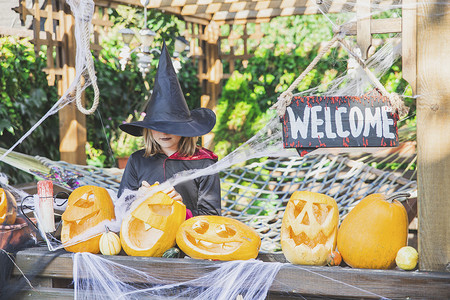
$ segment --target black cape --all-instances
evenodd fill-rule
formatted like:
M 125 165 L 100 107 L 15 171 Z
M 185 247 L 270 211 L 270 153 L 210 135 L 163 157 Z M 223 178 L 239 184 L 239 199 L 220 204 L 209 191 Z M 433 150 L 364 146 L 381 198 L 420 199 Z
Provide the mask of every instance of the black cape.
M 192 157 L 182 157 L 175 153 L 169 157 L 164 154 L 158 154 L 148 157 L 144 157 L 144 150 L 139 150 L 131 155 L 126 165 L 119 189 L 118 196 L 122 194 L 125 189 L 136 190 L 141 186 L 142 181 L 147 181 L 150 185 L 157 181 L 161 183 L 172 177 L 176 173 L 186 170 L 197 169 L 202 169 L 214 164 L 217 160 L 217 156 L 212 152 L 201 147 Z M 220 215 L 221 211 L 220 186 L 220 181 L 218 173 L 213 175 L 203 176 L 178 184 L 173 188 L 180 194 L 187 209 L 190 209 L 194 216 L 199 215 Z

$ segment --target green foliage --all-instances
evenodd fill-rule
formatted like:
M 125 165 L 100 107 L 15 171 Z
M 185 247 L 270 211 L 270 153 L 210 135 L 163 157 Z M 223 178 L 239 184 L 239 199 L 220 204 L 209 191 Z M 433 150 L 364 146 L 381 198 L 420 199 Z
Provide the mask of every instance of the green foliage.
M 215 151 L 221 158 L 235 149 L 250 138 L 265 125 L 270 116 L 269 109 L 276 101 L 280 93 L 288 88 L 291 84 L 318 54 L 321 42 L 326 42 L 331 39 L 332 33 L 331 29 L 321 16 L 295 16 L 297 17 L 278 18 L 265 25 L 263 29 L 266 35 L 261 42 L 261 46 L 254 52 L 255 56 L 249 59 L 246 67 L 239 64 L 231 78 L 224 85 L 217 109 L 217 124 L 214 130 Z M 312 71 L 307 75 L 298 88 L 300 91 L 327 84 L 346 68 L 347 60 L 342 50 L 333 49 L 329 54 L 325 55 Z
M 48 86 L 46 75 L 42 70 L 46 65 L 46 59 L 42 52 L 36 57 L 32 44 L 28 40 L 9 37 L 10 38 L 0 38 L 0 127 L 0 147 L 8 149 L 12 146 L 38 121 L 43 117 L 58 100 L 56 87 Z M 57 116 L 50 116 L 23 142 L 14 149 L 16 151 L 32 155 L 44 156 L 54 160 L 59 160 L 59 125 Z M 1 171 L 8 175 L 11 184 L 32 180 L 31 176 L 0 162 Z
M 155 54 L 150 71 L 144 79 L 137 66 L 137 57 L 133 52 L 131 61 L 122 72 L 119 62 L 119 50 L 123 45 L 119 38 L 118 29 L 125 26 L 132 29 L 136 32 L 142 27 L 144 18 L 141 10 L 129 7 L 119 6 L 118 10 L 111 10 L 112 19 L 115 24 L 111 30 L 111 35 L 104 39 L 103 48 L 98 58 L 94 59 L 97 78 L 97 82 L 100 92 L 100 104 L 95 114 L 87 117 L 87 140 L 91 142 L 91 147 L 105 156 L 102 167 L 116 166 L 115 157 L 125 155 L 120 148 L 113 149 L 122 133 L 118 126 L 126 121 L 129 114 L 138 114 L 144 111 L 151 94 L 158 62 L 158 55 Z M 174 38 L 179 30 L 180 22 L 174 15 L 167 15 L 155 10 L 149 10 L 148 15 L 148 27 L 158 33 L 152 46 L 160 49 L 164 38 L 170 53 L 174 50 Z M 192 109 L 200 106 L 200 88 L 196 73 L 196 64 L 184 57 L 180 57 L 182 67 L 178 75 L 179 80 L 189 107 Z M 102 161 L 90 156 L 97 152 L 87 151 L 88 162 L 98 164 Z M 93 89 L 87 89 L 86 99 L 93 99 Z M 137 47 L 136 37 L 130 47 Z M 126 149 L 127 154 L 136 146 Z

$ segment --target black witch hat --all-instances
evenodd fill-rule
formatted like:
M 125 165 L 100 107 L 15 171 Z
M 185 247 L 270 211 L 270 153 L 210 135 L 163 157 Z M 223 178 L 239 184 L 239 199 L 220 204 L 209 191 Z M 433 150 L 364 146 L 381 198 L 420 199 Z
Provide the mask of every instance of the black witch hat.
M 146 110 L 146 115 L 143 120 L 119 125 L 120 129 L 134 136 L 141 136 L 143 128 L 151 129 L 169 134 L 188 137 L 201 136 L 211 131 L 215 124 L 216 120 L 216 116 L 212 110 L 205 108 L 199 108 L 190 111 L 188 107 L 166 46 L 165 41 L 163 45 L 156 75 L 154 87 L 152 95 Z

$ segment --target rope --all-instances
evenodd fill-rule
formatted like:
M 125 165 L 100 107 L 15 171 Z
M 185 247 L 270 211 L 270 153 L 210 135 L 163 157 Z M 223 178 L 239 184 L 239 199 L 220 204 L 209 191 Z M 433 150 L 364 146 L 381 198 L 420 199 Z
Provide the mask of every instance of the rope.
M 280 118 L 283 117 L 286 111 L 286 107 L 290 105 L 293 97 L 293 91 L 306 76 L 315 66 L 325 53 L 329 50 L 337 39 L 355 59 L 361 66 L 377 89 L 381 92 L 381 94 L 389 99 L 390 105 L 399 115 L 400 119 L 404 117 L 408 114 L 409 108 L 405 105 L 401 96 L 396 93 L 389 93 L 371 71 L 367 67 L 364 61 L 356 54 L 352 51 L 350 46 L 346 43 L 341 34 L 340 28 L 332 30 L 336 33 L 335 34 L 328 44 L 320 52 L 302 73 L 290 86 L 290 87 L 279 96 L 276 103 L 270 109 L 276 109 L 277 113 Z
M 368 76 L 377 89 L 381 92 L 381 94 L 389 99 L 391 107 L 398 112 L 400 118 L 404 117 L 408 114 L 409 108 L 405 105 L 403 100 L 401 96 L 396 93 L 389 93 L 374 74 L 370 70 L 367 66 L 365 62 L 355 53 L 351 49 L 351 48 L 343 38 L 339 37 L 338 39 L 341 44 L 353 57 L 357 61 Z
M 96 109 L 99 103 L 99 90 L 96 79 L 94 66 L 92 57 L 90 55 L 86 55 L 87 61 L 87 69 L 89 77 L 91 80 L 94 91 L 94 98 L 92 106 L 90 109 L 84 109 L 81 99 L 82 92 L 82 88 L 81 77 L 77 84 L 76 93 L 76 105 L 79 111 L 86 115 L 92 114 Z M 81 34 L 82 40 L 83 45 L 89 45 L 90 41 L 85 38 L 90 34 Z M 90 32 L 89 23 L 84 22 L 84 32 Z M 87 53 L 90 53 L 90 50 L 88 49 Z
M 277 102 L 270 109 L 276 109 L 278 116 L 280 117 L 284 116 L 287 106 L 291 104 L 292 99 L 293 95 L 293 91 L 306 76 L 315 66 L 322 57 L 331 47 L 335 43 L 338 38 L 338 34 L 335 34 L 328 44 L 324 47 L 314 59 L 302 73 L 290 86 L 290 87 L 279 96 Z

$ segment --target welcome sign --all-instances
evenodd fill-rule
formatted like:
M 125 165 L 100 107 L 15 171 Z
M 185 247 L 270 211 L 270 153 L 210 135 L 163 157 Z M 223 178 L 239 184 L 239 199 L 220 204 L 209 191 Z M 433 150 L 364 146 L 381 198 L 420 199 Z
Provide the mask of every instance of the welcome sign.
M 285 115 L 281 118 L 283 125 L 283 140 L 285 148 L 296 148 L 301 156 L 317 148 L 367 147 L 398 147 L 398 132 L 397 128 L 398 114 L 392 111 L 388 98 L 375 91 L 360 97 L 351 96 L 335 97 L 308 96 L 304 97 L 293 97 L 291 104 L 287 107 Z

